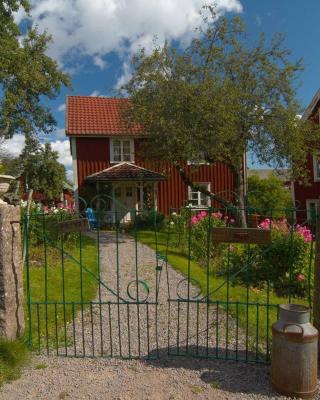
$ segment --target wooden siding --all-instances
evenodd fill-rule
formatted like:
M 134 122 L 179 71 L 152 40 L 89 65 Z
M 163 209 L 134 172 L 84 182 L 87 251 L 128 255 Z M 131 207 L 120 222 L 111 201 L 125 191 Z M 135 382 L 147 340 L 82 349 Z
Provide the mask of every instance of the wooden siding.
M 144 160 L 138 156 L 139 141 L 135 141 L 135 160 L 136 164 L 157 172 L 163 173 L 167 176 L 167 180 L 158 184 L 158 210 L 167 215 L 171 209 L 178 209 L 188 204 L 188 187 L 182 180 L 176 168 L 166 161 L 153 162 Z M 76 138 L 77 146 L 78 183 L 80 188 L 85 184 L 85 178 L 94 173 L 110 167 L 109 142 L 109 138 Z M 210 183 L 212 193 L 228 192 L 228 200 L 232 199 L 232 193 L 235 184 L 234 175 L 228 167 L 221 163 L 217 163 L 213 165 L 201 165 L 196 168 L 191 166 L 187 166 L 188 175 L 192 177 L 193 182 L 198 183 Z M 213 206 L 218 207 L 218 203 L 214 202 Z M 222 195 L 226 197 L 225 193 Z
M 294 183 L 295 200 L 299 209 L 304 210 L 306 209 L 306 199 L 319 199 L 320 195 L 320 182 L 314 182 L 313 163 L 313 158 L 310 154 L 307 159 L 306 168 L 308 171 L 309 185 L 304 185 L 297 182 Z
M 307 219 L 307 215 L 306 211 L 307 207 L 306 200 L 313 199 L 319 199 L 320 195 L 320 182 L 315 182 L 314 179 L 313 160 L 313 156 L 309 155 L 306 162 L 306 168 L 308 172 L 308 177 L 309 183 L 306 185 L 302 184 L 298 181 L 294 181 L 294 195 L 296 203 L 296 207 L 298 208 L 297 217 L 301 220 Z M 320 124 L 319 117 L 319 103 L 315 108 L 312 113 L 309 117 L 310 120 L 317 124 Z

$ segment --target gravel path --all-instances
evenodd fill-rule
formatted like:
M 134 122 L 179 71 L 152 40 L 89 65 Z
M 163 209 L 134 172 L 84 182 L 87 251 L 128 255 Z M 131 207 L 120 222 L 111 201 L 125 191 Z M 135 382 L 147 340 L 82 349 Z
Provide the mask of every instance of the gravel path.
M 0 392 L 0 400 L 73 399 L 111 399 L 126 400 L 163 399 L 168 400 L 197 399 L 284 399 L 272 393 L 269 382 L 269 367 L 260 365 L 248 364 L 219 360 L 201 360 L 184 357 L 166 358 L 168 341 L 172 352 L 177 352 L 177 342 L 181 353 L 186 349 L 187 339 L 189 353 L 205 354 L 208 340 L 209 355 L 222 355 L 226 344 L 226 313 L 222 310 L 210 307 L 208 314 L 206 305 L 201 305 L 172 302 L 169 310 L 168 298 L 177 299 L 177 286 L 180 297 L 185 297 L 187 288 L 184 277 L 168 266 L 158 273 L 159 290 L 158 295 L 158 308 L 153 304 L 156 299 L 156 261 L 155 252 L 145 245 L 136 244 L 130 236 L 120 235 L 118 252 L 114 234 L 101 234 L 101 279 L 110 290 L 102 286 L 95 300 L 106 304 L 89 306 L 83 313 L 79 312 L 74 321 L 69 322 L 67 330 L 68 339 L 67 354 L 71 355 L 122 356 L 122 357 L 156 355 L 158 348 L 161 356 L 160 360 L 121 360 L 113 358 L 78 358 L 34 356 L 32 366 L 28 366 L 19 380 L 3 386 Z M 136 296 L 136 253 L 137 255 L 138 280 L 147 283 L 149 291 L 148 305 L 127 305 L 107 304 L 117 301 L 117 292 L 122 299 L 127 300 Z M 229 317 L 228 322 L 229 332 L 228 345 L 231 351 L 237 347 L 240 354 L 244 349 L 244 336 L 240 329 L 236 330 L 235 322 Z M 146 286 L 140 282 L 138 291 L 140 300 L 146 296 Z M 197 296 L 197 287 L 190 285 L 190 297 Z M 121 279 L 117 280 L 117 253 L 119 260 L 119 275 Z M 156 311 L 158 320 L 156 333 Z M 210 328 L 207 336 L 207 322 Z M 64 354 L 64 349 L 59 349 L 60 353 Z
M 226 335 L 226 312 L 214 304 L 209 307 L 204 303 L 177 301 L 178 297 L 187 299 L 188 285 L 186 278 L 162 261 L 156 261 L 156 254 L 151 248 L 140 243 L 136 244 L 133 238 L 125 234 L 119 235 L 118 246 L 115 234 L 103 232 L 100 237 L 100 273 L 102 284 L 95 300 L 96 304 L 79 313 L 74 323 L 69 323 L 67 343 L 74 343 L 67 350 L 68 355 L 87 355 L 131 358 L 129 357 L 153 357 L 166 354 L 169 348 L 171 354 L 183 354 L 187 349 L 189 354 L 216 356 L 225 357 L 225 347 L 228 340 L 229 357 L 237 347 L 239 357 L 243 356 L 245 349 L 245 336 L 241 329 L 236 329 L 235 321 L 228 316 L 228 339 Z M 201 298 L 198 288 L 190 283 L 189 290 L 189 299 L 194 300 Z M 137 305 L 135 301 L 137 294 L 140 300 L 148 298 L 146 303 Z M 131 304 L 118 304 L 118 293 L 120 301 L 131 301 Z M 156 271 L 157 264 L 163 267 L 161 271 Z M 156 291 L 156 279 L 158 283 L 158 298 Z M 159 303 L 156 307 L 156 297 Z M 169 297 L 172 301 L 168 302 Z
M 38 356 L 33 358 L 33 365 L 28 367 L 19 380 L 3 386 L 0 395 L 1 400 L 47 400 L 70 399 L 123 400 L 148 400 L 227 399 L 245 399 L 286 399 L 273 393 L 270 389 L 269 367 L 225 361 L 212 361 L 183 359 L 167 360 L 152 362 L 141 361 L 109 360 L 100 358 L 92 359 L 87 358 L 83 359 L 71 358 Z

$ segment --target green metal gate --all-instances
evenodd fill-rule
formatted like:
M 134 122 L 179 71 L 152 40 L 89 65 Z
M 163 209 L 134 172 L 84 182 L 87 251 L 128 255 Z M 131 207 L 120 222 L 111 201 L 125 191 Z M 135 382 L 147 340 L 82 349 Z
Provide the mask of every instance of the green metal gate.
M 278 317 L 278 304 L 287 302 L 311 303 L 313 252 L 313 224 L 304 220 L 303 213 L 296 210 L 271 210 L 268 214 L 246 209 L 247 222 L 251 229 L 270 230 L 271 242 L 267 244 L 214 242 L 213 238 L 214 228 L 227 228 L 232 232 L 241 225 L 238 208 L 208 209 L 204 210 L 188 207 L 180 210 L 172 210 L 171 215 L 164 219 L 154 211 L 131 211 L 132 221 L 123 225 L 116 216 L 110 219 L 110 211 L 93 211 L 90 230 L 69 229 L 73 220 L 75 228 L 83 216 L 64 210 L 45 213 L 35 210 L 29 215 L 24 216 L 26 304 L 28 342 L 31 348 L 41 353 L 81 357 L 157 358 L 166 356 L 184 356 L 240 360 L 261 363 L 270 362 L 271 327 Z

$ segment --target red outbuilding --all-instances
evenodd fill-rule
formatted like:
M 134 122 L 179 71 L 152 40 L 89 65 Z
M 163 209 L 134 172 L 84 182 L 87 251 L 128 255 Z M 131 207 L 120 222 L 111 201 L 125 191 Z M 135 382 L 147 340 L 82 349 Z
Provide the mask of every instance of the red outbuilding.
M 297 216 L 301 219 L 309 219 L 315 211 L 320 201 L 320 159 L 318 155 L 314 154 L 309 154 L 306 164 L 308 175 L 309 184 L 304 184 L 298 180 L 294 182 L 294 196 L 296 204 L 298 210 L 301 210 Z M 320 89 L 319 89 L 301 117 L 306 120 L 309 119 L 318 124 L 320 123 Z

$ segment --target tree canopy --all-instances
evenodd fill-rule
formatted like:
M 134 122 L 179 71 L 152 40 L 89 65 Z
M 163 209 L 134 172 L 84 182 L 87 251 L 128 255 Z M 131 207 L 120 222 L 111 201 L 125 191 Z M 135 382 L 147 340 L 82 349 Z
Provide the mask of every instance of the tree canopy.
M 284 186 L 284 182 L 280 179 L 272 172 L 270 172 L 268 177 L 264 179 L 260 178 L 258 174 L 256 173 L 248 177 L 248 197 L 247 201 L 249 206 L 254 209 L 259 213 L 263 215 L 269 215 L 272 213 L 273 218 L 286 215 L 286 210 L 288 215 L 290 215 L 289 209 L 292 209 L 293 203 L 290 189 Z
M 57 62 L 45 54 L 51 38 L 47 33 L 39 33 L 37 28 L 33 28 L 28 24 L 24 24 L 24 30 L 15 22 L 14 13 L 23 8 L 28 14 L 30 9 L 28 0 L 3 0 L 0 4 L 0 136 L 10 137 L 17 132 L 24 133 L 41 131 L 50 132 L 55 125 L 55 121 L 49 109 L 42 104 L 42 98 L 53 99 L 58 95 L 63 85 L 70 86 L 69 77 L 59 69 Z
M 18 159 L 19 171 L 25 186 L 25 190 L 34 189 L 32 190 L 42 192 L 47 200 L 51 200 L 59 197 L 63 189 L 64 182 L 66 182 L 66 175 L 64 166 L 58 162 L 58 153 L 52 150 L 50 143 L 46 143 L 43 147 L 34 135 L 27 135 L 24 149 Z
M 238 177 L 238 185 L 239 195 L 243 195 L 242 168 L 242 162 L 245 151 L 253 154 L 258 162 L 275 167 L 291 167 L 293 176 L 305 177 L 305 163 L 307 154 L 314 149 L 320 138 L 319 128 L 313 122 L 300 120 L 301 109 L 296 99 L 296 88 L 298 74 L 302 69 L 302 61 L 292 62 L 290 51 L 284 47 L 282 35 L 275 35 L 269 44 L 263 34 L 255 45 L 249 46 L 244 24 L 238 15 L 231 19 L 223 17 L 218 18 L 214 7 L 206 6 L 203 10 L 203 24 L 196 32 L 190 45 L 185 50 L 166 43 L 162 46 L 155 46 L 150 55 L 143 48 L 132 58 L 133 76 L 123 88 L 132 100 L 123 112 L 129 124 L 138 123 L 149 138 L 146 153 L 150 158 L 167 159 L 174 163 L 183 175 L 181 160 L 201 160 L 211 163 L 220 161 L 229 165 Z

